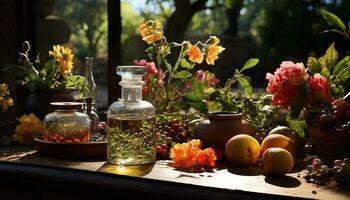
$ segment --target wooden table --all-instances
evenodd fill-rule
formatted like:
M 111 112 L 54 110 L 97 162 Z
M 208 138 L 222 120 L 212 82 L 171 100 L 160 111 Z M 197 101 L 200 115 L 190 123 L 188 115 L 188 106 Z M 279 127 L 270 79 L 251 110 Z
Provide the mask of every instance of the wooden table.
M 26 147 L 9 147 L 0 149 L 0 182 L 5 186 L 0 186 L 0 194 L 5 198 L 0 199 L 88 199 L 124 198 L 126 194 L 129 199 L 241 199 L 293 199 L 297 198 L 341 200 L 350 199 L 350 188 L 340 189 L 334 185 L 318 187 L 306 182 L 302 177 L 306 171 L 297 171 L 280 178 L 268 178 L 262 175 L 261 166 L 238 168 L 226 163 L 220 163 L 219 167 L 210 172 L 190 172 L 176 169 L 170 166 L 169 161 L 159 161 L 155 164 L 138 167 L 122 167 L 109 164 L 102 160 L 76 160 L 60 159 L 41 156 L 33 149 Z

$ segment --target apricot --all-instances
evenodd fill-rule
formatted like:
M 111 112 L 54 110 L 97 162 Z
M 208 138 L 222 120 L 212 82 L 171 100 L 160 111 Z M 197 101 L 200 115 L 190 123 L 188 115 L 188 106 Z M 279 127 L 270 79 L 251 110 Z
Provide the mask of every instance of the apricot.
M 260 145 L 258 141 L 253 137 L 249 135 L 244 134 L 240 134 L 235 136 L 234 136 L 226 143 L 225 148 L 225 154 L 227 159 L 232 163 L 241 166 L 247 166 L 255 164 L 258 160 L 260 155 Z
M 264 174 L 267 176 L 282 176 L 288 173 L 292 170 L 294 163 L 294 161 L 292 155 L 286 150 L 278 147 L 276 148 L 270 148 L 265 151 L 262 156 L 262 161 L 264 170 Z
M 296 146 L 295 142 L 291 139 L 283 135 L 279 134 L 270 134 L 272 135 L 268 135 L 262 142 L 261 147 L 261 154 L 262 154 L 269 148 L 279 147 L 284 149 L 288 151 L 294 158 L 296 154 Z

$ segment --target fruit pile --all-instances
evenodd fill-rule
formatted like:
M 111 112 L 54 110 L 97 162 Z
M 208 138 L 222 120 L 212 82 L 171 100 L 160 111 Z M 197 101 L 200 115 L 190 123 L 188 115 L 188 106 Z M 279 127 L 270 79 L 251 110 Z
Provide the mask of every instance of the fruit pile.
M 327 108 L 323 109 L 320 116 L 318 117 L 317 122 L 318 126 L 322 128 L 320 129 L 327 130 L 333 130 L 349 132 L 350 134 L 350 103 L 342 99 L 338 100 L 336 100 L 332 102 L 332 107 Z
M 317 158 L 313 159 L 312 164 L 307 166 L 307 174 L 303 177 L 305 178 L 307 182 L 313 183 L 319 185 L 325 185 L 331 181 L 335 181 L 339 184 L 349 184 L 350 182 L 350 159 L 346 158 L 343 160 L 335 160 L 334 162 L 334 166 L 330 169 L 327 165 L 323 165 L 322 161 L 320 159 Z
M 232 163 L 239 166 L 248 166 L 257 163 L 260 157 L 262 158 L 262 162 L 264 169 L 264 174 L 267 176 L 282 176 L 288 173 L 292 170 L 294 163 L 294 159 L 296 152 L 298 142 L 297 141 L 298 139 L 296 134 L 292 132 L 289 128 L 285 127 L 277 127 L 269 133 L 269 135 L 264 138 L 260 146 L 259 142 L 253 137 L 249 135 L 245 134 L 241 134 L 234 136 L 226 143 L 225 150 L 225 154 L 227 159 Z
M 183 143 L 191 139 L 189 121 L 185 119 L 184 118 L 183 116 L 179 115 L 167 115 L 163 114 L 161 115 L 157 115 L 155 124 L 156 130 L 156 148 L 157 158 L 168 158 L 169 154 L 169 151 L 173 144 L 174 143 Z

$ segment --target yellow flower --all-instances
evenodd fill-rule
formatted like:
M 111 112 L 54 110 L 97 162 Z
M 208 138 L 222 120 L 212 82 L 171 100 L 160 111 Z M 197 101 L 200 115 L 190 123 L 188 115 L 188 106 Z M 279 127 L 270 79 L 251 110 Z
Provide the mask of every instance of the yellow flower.
M 188 48 L 187 54 L 189 58 L 190 61 L 194 63 L 198 63 L 198 64 L 202 63 L 203 59 L 203 55 L 200 50 L 196 45 L 190 45 L 189 50 Z
M 0 84 L 0 96 L 5 96 L 9 95 L 8 86 L 7 84 L 3 83 L 4 84 Z
M 156 20 L 154 21 L 148 21 L 141 24 L 140 24 L 139 28 L 139 32 L 143 40 L 150 44 L 154 43 L 162 39 L 163 35 L 162 25 L 161 25 L 160 21 Z
M 208 48 L 207 56 L 206 60 L 207 64 L 212 65 L 216 64 L 215 63 L 215 59 L 216 60 L 218 59 L 218 55 L 223 51 L 226 49 L 221 46 L 219 46 L 216 44 L 214 45 L 210 45 Z
M 4 112 L 9 108 L 7 107 L 13 106 L 13 102 L 12 98 L 9 98 L 8 96 L 9 94 L 8 85 L 4 83 L 2 84 L 0 84 L 0 105 L 2 108 L 3 112 Z
M 43 133 L 43 125 L 41 121 L 32 113 L 29 115 L 25 115 L 21 116 L 18 120 L 20 124 L 16 126 L 15 133 L 13 136 L 14 140 L 18 140 L 21 144 L 33 144 L 34 138 L 37 137 L 41 136 Z
M 213 45 L 218 45 L 220 42 L 219 38 L 215 36 L 210 36 L 209 41 L 210 44 Z
M 74 56 L 72 53 L 71 49 L 67 47 L 67 48 L 64 47 L 60 45 L 54 45 L 53 47 L 53 51 L 49 51 L 49 55 L 54 57 L 58 65 L 58 68 L 60 72 L 62 75 L 66 75 L 70 73 L 73 67 L 73 60 Z

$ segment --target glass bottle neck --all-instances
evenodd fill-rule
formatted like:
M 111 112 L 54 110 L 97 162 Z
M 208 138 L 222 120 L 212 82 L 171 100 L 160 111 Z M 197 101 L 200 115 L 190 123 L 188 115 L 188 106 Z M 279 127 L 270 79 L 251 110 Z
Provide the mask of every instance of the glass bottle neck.
M 141 101 L 142 99 L 142 86 L 122 86 L 122 100 L 125 101 Z
M 85 77 L 87 81 L 87 82 L 92 83 L 94 83 L 93 71 L 92 68 L 93 62 L 92 58 L 86 58 L 86 64 Z

